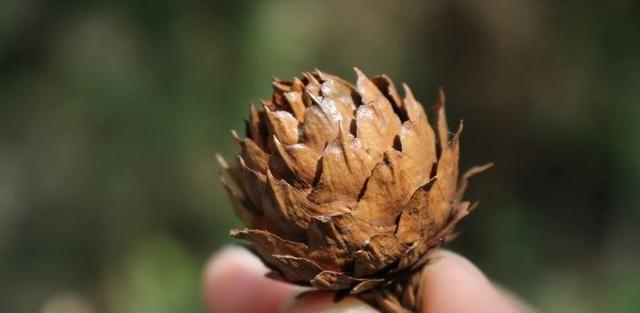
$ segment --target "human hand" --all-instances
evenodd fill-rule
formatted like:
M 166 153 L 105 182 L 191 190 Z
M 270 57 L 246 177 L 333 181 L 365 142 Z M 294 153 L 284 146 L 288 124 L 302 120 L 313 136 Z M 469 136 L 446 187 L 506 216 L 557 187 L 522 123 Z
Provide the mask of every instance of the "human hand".
M 236 247 L 230 247 L 213 256 L 205 269 L 203 280 L 203 290 L 207 310 L 211 313 L 276 313 L 280 312 L 291 313 L 356 313 L 377 312 L 375 309 L 354 298 L 348 298 L 338 303 L 333 303 L 333 293 L 327 293 L 307 296 L 295 301 L 295 296 L 302 290 L 298 287 L 263 277 L 267 270 L 260 260 L 244 249 Z M 481 271 L 466 259 L 452 252 L 441 250 L 436 253 L 436 260 L 425 268 L 422 279 L 423 301 L 422 312 L 427 313 L 451 312 L 456 313 L 521 313 L 532 311 L 511 295 L 492 284 Z

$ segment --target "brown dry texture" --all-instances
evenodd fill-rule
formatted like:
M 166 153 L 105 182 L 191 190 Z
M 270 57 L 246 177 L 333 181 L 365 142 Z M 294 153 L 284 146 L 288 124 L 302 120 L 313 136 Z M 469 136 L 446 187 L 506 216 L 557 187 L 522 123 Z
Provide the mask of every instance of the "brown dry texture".
M 462 122 L 452 138 L 448 129 L 442 89 L 434 109 L 433 125 L 407 85 L 403 84 L 404 98 L 400 97 L 392 81 L 384 75 L 370 79 L 357 69 L 357 83 L 353 85 L 340 78 L 317 70 L 290 81 L 273 80 L 274 93 L 271 99 L 261 101 L 262 107 L 257 109 L 252 105 L 246 125 L 246 138 L 241 138 L 234 130 L 232 134 L 238 151 L 238 165 L 230 166 L 221 156 L 217 159 L 236 185 L 238 191 L 233 190 L 221 175 L 222 181 L 237 213 L 248 229 L 232 231 L 231 236 L 249 241 L 256 252 L 272 271 L 269 277 L 315 288 L 357 294 L 385 312 L 414 311 L 419 306 L 417 275 L 429 259 L 430 253 L 451 237 L 454 225 L 472 209 L 469 203 L 461 200 L 469 177 L 491 166 L 474 167 L 458 181 L 459 141 L 462 130 Z

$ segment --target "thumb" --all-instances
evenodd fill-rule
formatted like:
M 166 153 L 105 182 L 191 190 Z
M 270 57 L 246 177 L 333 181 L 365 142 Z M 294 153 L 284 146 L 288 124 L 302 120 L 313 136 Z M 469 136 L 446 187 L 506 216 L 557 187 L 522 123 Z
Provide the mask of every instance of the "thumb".
M 462 256 L 446 250 L 439 250 L 435 255 L 433 263 L 426 266 L 423 271 L 421 284 L 422 304 L 422 313 L 452 312 L 463 313 L 517 313 L 534 312 L 522 302 L 506 292 L 499 289 L 474 265 Z

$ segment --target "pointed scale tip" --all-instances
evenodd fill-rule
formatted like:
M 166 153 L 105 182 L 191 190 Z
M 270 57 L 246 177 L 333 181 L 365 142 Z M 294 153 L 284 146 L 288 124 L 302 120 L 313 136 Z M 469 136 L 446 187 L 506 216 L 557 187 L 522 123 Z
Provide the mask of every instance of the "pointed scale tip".
M 290 86 L 287 85 L 282 83 L 283 82 L 272 82 L 273 87 L 277 89 L 282 92 L 286 92 L 290 91 Z
M 305 93 L 311 98 L 314 103 L 315 104 L 319 105 L 322 109 L 325 109 L 321 106 L 322 100 L 322 99 L 312 93 L 308 90 L 305 90 Z
M 215 157 L 218 163 L 223 169 L 227 170 L 229 169 L 229 165 L 228 164 L 224 158 L 220 153 L 215 153 Z
M 242 156 L 238 155 L 237 157 L 238 163 L 242 169 L 253 170 L 249 168 L 248 168 Z
M 319 77 L 321 81 L 325 82 L 332 79 L 337 79 L 331 75 L 324 72 L 317 68 L 315 68 L 314 71 L 315 74 Z
M 459 123 L 458 129 L 457 129 L 456 133 L 455 133 L 453 138 L 451 139 L 451 143 L 459 141 L 461 134 L 464 128 L 464 122 L 462 118 Z
M 438 86 L 438 100 L 436 105 L 438 108 L 442 108 L 445 106 L 446 100 L 445 94 L 444 90 L 442 86 Z
M 434 185 L 438 178 L 437 176 L 433 176 L 425 183 L 421 186 L 419 187 L 426 190 L 429 189 Z
M 274 141 L 274 144 L 278 146 L 282 146 L 282 144 L 280 140 L 279 140 L 275 134 L 273 134 L 272 137 Z
M 468 170 L 462 175 L 461 180 L 462 181 L 468 180 L 468 179 L 493 167 L 495 163 L 491 162 L 490 162 L 485 164 L 476 166 L 473 167 Z
M 487 170 L 495 166 L 495 163 L 494 162 L 490 162 L 480 166 L 480 170 L 483 171 Z
M 415 100 L 415 97 L 411 89 L 407 83 L 405 82 L 403 82 L 402 85 L 404 93 L 405 99 L 410 99 Z
M 221 172 L 218 172 L 218 176 L 220 181 L 226 189 L 228 186 L 228 184 L 225 177 L 224 176 Z
M 270 105 L 266 102 L 262 102 L 261 105 L 262 105 L 262 109 L 268 114 L 273 112 L 269 106 Z

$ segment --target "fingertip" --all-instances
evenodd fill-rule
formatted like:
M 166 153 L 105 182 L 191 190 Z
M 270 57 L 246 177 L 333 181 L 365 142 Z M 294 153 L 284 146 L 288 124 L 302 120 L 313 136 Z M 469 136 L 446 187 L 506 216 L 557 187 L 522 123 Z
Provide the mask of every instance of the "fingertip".
M 423 307 L 422 312 L 428 313 L 441 312 L 453 312 L 464 313 L 468 312 L 481 313 L 485 312 L 498 313 L 505 313 L 524 312 L 513 305 L 513 301 L 497 290 L 489 280 L 478 268 L 465 258 L 455 253 L 443 250 L 437 253 L 433 262 L 424 268 L 422 282 Z
M 204 281 L 205 287 L 208 287 L 210 283 L 215 284 L 219 279 L 228 275 L 234 270 L 239 270 L 246 274 L 257 275 L 263 275 L 267 270 L 265 266 L 253 255 L 245 249 L 235 246 L 227 246 L 211 256 L 207 262 L 204 272 Z
M 206 266 L 203 275 L 203 290 L 205 304 L 209 312 L 222 313 L 242 313 L 246 312 L 265 313 L 274 313 L 279 311 L 283 302 L 294 292 L 294 287 L 290 285 L 268 279 L 263 275 L 268 271 L 260 260 L 245 249 L 238 247 L 227 247 L 211 257 Z

